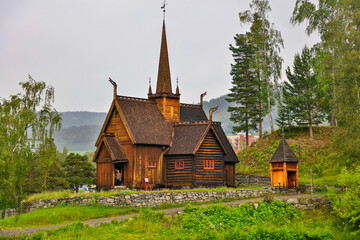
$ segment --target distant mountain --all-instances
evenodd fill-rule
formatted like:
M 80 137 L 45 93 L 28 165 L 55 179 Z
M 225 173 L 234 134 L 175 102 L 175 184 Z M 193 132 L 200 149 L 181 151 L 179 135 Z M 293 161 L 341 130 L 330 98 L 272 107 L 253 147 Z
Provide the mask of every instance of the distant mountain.
M 81 111 L 77 112 L 61 112 L 63 118 L 61 131 L 54 134 L 54 139 L 58 150 L 62 151 L 63 147 L 67 146 L 70 151 L 93 151 L 96 149 L 94 145 L 106 117 L 107 113 L 103 112 L 90 112 Z M 209 101 L 204 101 L 204 112 L 208 115 L 210 108 L 219 106 L 219 109 L 214 113 L 213 117 L 214 121 L 220 121 L 224 130 L 227 135 L 233 135 L 232 130 L 233 123 L 229 120 L 231 114 L 227 112 L 227 108 L 233 104 L 226 101 L 225 99 L 228 95 L 224 95 L 217 98 L 212 99 Z M 263 122 L 263 131 L 270 131 L 270 127 L 267 115 Z M 273 111 L 273 117 L 275 121 L 277 109 L 276 106 Z
M 92 151 L 96 149 L 94 145 L 98 135 L 105 120 L 107 113 L 89 112 L 82 111 L 80 112 L 61 112 L 62 119 L 62 127 L 60 131 L 54 134 L 54 140 L 58 150 L 62 151 L 63 147 L 66 146 L 68 147 L 69 151 Z

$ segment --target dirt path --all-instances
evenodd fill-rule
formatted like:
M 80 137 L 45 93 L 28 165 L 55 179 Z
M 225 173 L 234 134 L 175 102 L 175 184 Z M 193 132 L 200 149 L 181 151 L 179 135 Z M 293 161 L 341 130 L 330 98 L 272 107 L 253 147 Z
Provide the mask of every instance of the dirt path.
M 42 227 L 32 228 L 20 229 L 6 230 L 0 231 L 0 237 L 8 236 L 24 235 L 31 234 L 35 232 L 44 230 L 55 229 L 64 226 L 74 224 L 72 223 L 68 223 L 66 224 L 62 224 Z M 129 218 L 137 216 L 139 214 L 131 214 L 112 217 L 106 218 L 102 218 L 85 221 L 82 222 L 92 227 L 96 227 L 102 223 L 109 223 L 113 220 L 121 221 Z M 319 197 L 323 197 L 323 194 L 313 194 L 315 195 L 307 194 L 295 194 L 291 195 L 274 196 L 274 199 L 278 199 L 280 200 L 292 198 L 302 198 Z M 220 204 L 231 205 L 240 205 L 244 203 L 250 202 L 254 202 L 263 201 L 265 197 L 260 197 L 256 198 L 246 199 L 229 202 L 220 203 Z M 158 211 L 164 211 L 166 215 L 174 216 L 182 212 L 186 207 L 180 207 L 178 208 L 172 208 Z M 200 206 L 207 206 L 213 204 L 198 205 Z

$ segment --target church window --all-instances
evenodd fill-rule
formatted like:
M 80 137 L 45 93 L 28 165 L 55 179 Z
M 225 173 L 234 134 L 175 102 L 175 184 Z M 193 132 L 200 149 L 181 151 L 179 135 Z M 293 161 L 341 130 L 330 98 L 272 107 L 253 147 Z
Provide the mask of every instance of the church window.
M 182 161 L 176 160 L 175 163 L 175 169 L 184 169 L 184 161 Z
M 148 161 L 148 168 L 156 168 L 156 161 Z
M 214 169 L 214 160 L 203 160 L 203 169 Z

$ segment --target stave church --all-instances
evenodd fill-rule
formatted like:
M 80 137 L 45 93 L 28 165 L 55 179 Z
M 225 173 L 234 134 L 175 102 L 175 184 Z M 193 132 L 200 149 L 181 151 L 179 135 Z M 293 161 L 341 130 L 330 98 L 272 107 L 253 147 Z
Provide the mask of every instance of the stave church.
M 164 18 L 163 22 L 156 92 L 153 92 L 150 84 L 147 98 L 138 98 L 118 95 L 116 83 L 110 80 L 114 88 L 114 97 L 108 113 L 95 145 L 97 149 L 93 160 L 96 164 L 97 171 L 96 178 L 97 189 L 107 189 L 115 187 L 115 171 L 119 170 L 121 174 L 120 184 L 125 186 L 139 188 L 145 179 L 153 187 L 189 187 L 235 186 L 235 165 L 238 160 L 219 122 L 213 121 L 212 114 L 217 108 L 211 108 L 208 119 L 203 109 L 203 93 L 200 98 L 200 104 L 185 104 L 180 102 L 180 93 L 178 85 L 174 94 L 172 90 L 172 86 Z

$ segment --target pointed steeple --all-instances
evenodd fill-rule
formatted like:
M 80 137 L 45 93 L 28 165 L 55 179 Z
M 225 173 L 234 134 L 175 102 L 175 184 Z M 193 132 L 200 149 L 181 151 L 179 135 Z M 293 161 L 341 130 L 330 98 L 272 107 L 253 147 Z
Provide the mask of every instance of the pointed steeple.
M 148 94 L 149 96 L 152 95 L 151 81 L 151 79 L 149 76 L 149 87 Z
M 165 18 L 163 21 L 162 36 L 160 52 L 159 66 L 158 71 L 158 75 L 156 92 L 157 94 L 166 93 L 172 93 L 171 81 L 170 70 L 168 55 L 165 26 Z

